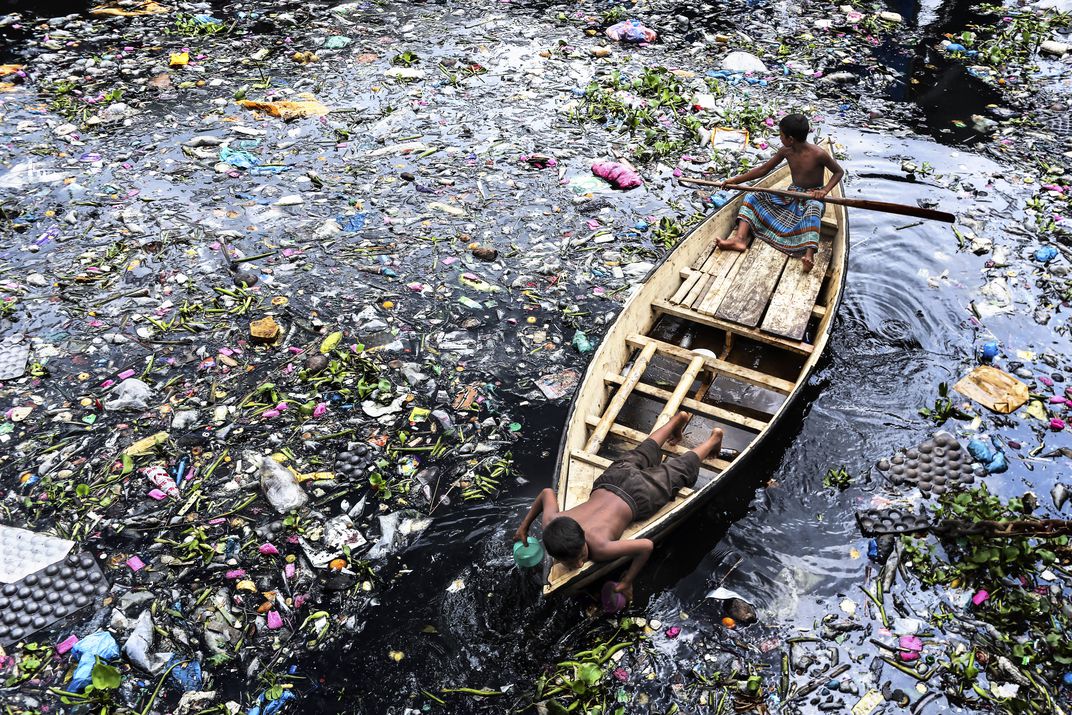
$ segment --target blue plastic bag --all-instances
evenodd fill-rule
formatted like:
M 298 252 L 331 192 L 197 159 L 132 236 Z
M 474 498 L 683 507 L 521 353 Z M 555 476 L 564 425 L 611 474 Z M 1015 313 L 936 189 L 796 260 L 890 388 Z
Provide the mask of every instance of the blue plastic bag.
M 68 687 L 70 692 L 81 693 L 92 681 L 92 672 L 98 657 L 105 661 L 112 660 L 119 657 L 120 652 L 119 647 L 113 636 L 106 631 L 98 631 L 78 641 L 71 651 L 72 655 L 79 659 L 77 666 Z
M 266 702 L 266 697 L 264 693 L 259 696 L 257 704 L 252 707 L 247 711 L 247 715 L 275 715 L 280 712 L 287 702 L 296 699 L 296 697 L 291 690 L 283 690 L 279 698 L 275 700 Z
M 177 665 L 170 670 L 170 677 L 176 685 L 185 692 L 192 692 L 201 690 L 203 679 L 200 662 L 196 660 L 191 660 L 185 665 Z M 167 665 L 168 669 L 176 663 L 182 663 L 185 659 L 178 656 L 172 656 Z

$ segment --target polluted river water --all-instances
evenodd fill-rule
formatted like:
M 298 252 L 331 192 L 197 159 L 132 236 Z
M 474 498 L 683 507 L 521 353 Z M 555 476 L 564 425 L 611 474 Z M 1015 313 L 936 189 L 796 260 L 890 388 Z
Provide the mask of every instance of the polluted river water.
M 18 3 L 3 18 L 2 99 L 3 336 L 31 343 L 24 373 L 3 383 L 2 525 L 68 538 L 100 562 L 111 589 L 71 617 L 2 645 L 3 700 L 12 713 L 97 705 L 119 712 L 561 712 L 729 712 L 733 707 L 806 712 L 1055 712 L 1068 705 L 1066 653 L 1045 640 L 1065 627 L 1067 554 L 926 585 L 901 544 L 892 593 L 875 591 L 883 559 L 871 557 L 854 512 L 896 504 L 933 513 L 937 502 L 886 482 L 875 463 L 929 438 L 937 422 L 920 413 L 977 364 L 984 343 L 999 344 L 994 364 L 1031 386 L 1031 404 L 1004 416 L 951 392 L 946 430 L 965 443 L 981 434 L 998 435 L 1011 467 L 980 482 L 1004 501 L 1037 494 L 1037 517 L 1062 518 L 1054 488 L 1067 479 L 1064 381 L 1070 370 L 1065 309 L 1071 160 L 1061 123 L 1069 97 L 1069 57 L 1011 55 L 989 64 L 942 47 L 977 22 L 980 48 L 1004 26 L 1068 30 L 1040 8 L 982 12 L 964 3 L 879 7 L 566 3 L 131 3 L 51 8 Z M 818 136 L 836 139 L 848 196 L 938 207 L 959 217 L 951 226 L 852 210 L 848 281 L 826 354 L 801 399 L 741 475 L 659 545 L 636 585 L 636 602 L 619 617 L 602 614 L 597 592 L 544 600 L 537 573 L 514 567 L 509 541 L 533 497 L 551 482 L 569 400 L 546 386 L 586 365 L 583 337 L 598 343 L 631 287 L 711 205 L 673 179 L 680 173 L 726 177 L 777 146 L 776 117 L 794 109 L 809 113 Z M 126 649 L 106 657 L 122 680 L 74 697 L 66 642 L 105 631 Z M 1032 592 L 1055 608 L 1051 633 L 996 616 L 1013 593 Z M 298 473 L 307 502 L 293 510 L 264 495 L 266 457 Z M 592 161 L 623 158 L 637 165 L 645 185 L 623 193 L 591 177 Z M 605 28 L 636 16 L 660 35 L 650 46 L 609 42 Z M 728 622 L 721 587 L 755 607 L 756 624 Z M 750 131 L 747 141 L 712 152 L 704 133 L 716 127 Z M 767 66 L 749 75 L 724 71 L 727 53 L 747 50 Z M 139 404 L 115 404 L 122 383 L 140 379 L 149 389 Z M 152 615 L 147 655 L 130 646 L 142 613 Z M 280 334 L 258 343 L 249 324 L 268 316 Z M 319 101 L 288 118 L 262 103 Z M 176 476 L 176 495 L 148 478 L 155 465 Z M 163 431 L 167 437 L 141 452 L 130 446 Z M 849 476 L 842 490 L 828 476 L 839 467 Z M 596 663 L 599 642 L 616 652 Z

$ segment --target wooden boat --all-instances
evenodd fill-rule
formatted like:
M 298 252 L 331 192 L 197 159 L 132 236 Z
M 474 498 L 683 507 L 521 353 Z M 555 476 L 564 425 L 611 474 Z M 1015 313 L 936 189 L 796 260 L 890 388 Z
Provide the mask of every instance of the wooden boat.
M 848 225 L 845 207 L 827 204 L 813 271 L 803 273 L 801 261 L 789 257 L 756 238 L 744 253 L 716 250 L 714 241 L 731 233 L 742 197 L 742 193 L 695 228 L 651 272 L 645 284 L 629 299 L 594 354 L 573 402 L 559 451 L 555 487 L 560 508 L 568 509 L 587 499 L 596 478 L 617 458 L 682 409 L 694 415 L 682 446 L 663 445 L 664 456 L 683 452 L 716 425 L 725 430 L 724 446 L 739 451 L 705 459 L 695 487 L 680 490 L 674 500 L 646 521 L 631 524 L 622 537 L 661 539 L 727 481 L 775 428 L 811 375 L 824 349 L 843 290 L 848 249 Z M 568 569 L 555 562 L 546 573 L 545 595 L 586 585 L 625 563 L 621 560 Z M 788 166 L 783 166 L 756 184 L 763 187 L 783 188 L 791 182 Z M 710 348 L 702 354 L 679 344 L 691 342 L 692 348 Z M 843 196 L 840 184 L 831 196 Z M 660 371 L 670 379 L 658 380 Z

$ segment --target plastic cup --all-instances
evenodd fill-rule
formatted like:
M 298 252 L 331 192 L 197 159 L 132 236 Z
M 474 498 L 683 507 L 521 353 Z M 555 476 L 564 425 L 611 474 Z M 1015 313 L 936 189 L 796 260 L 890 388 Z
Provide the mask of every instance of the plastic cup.
M 514 560 L 518 567 L 523 568 L 531 568 L 539 565 L 543 562 L 544 551 L 542 546 L 537 539 L 528 536 L 525 543 L 518 541 L 513 544 L 513 554 Z
M 614 591 L 619 584 L 613 581 L 607 581 L 602 588 L 601 596 L 602 606 L 605 613 L 610 614 L 618 613 L 625 608 L 627 604 L 627 600 L 624 594 Z

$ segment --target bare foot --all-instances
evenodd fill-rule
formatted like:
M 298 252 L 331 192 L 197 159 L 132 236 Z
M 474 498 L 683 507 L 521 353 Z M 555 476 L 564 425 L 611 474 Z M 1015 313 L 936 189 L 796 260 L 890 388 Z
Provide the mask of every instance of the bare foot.
M 670 445 L 676 445 L 680 443 L 684 435 L 684 426 L 688 423 L 690 416 L 688 412 L 684 411 L 679 411 L 671 420 L 674 424 L 674 428 L 672 434 L 667 440 Z
M 803 272 L 807 273 L 811 271 L 814 266 L 814 261 L 812 257 L 806 255 L 801 259 L 802 263 Z
M 728 237 L 725 239 L 720 239 L 716 240 L 716 244 L 720 250 L 735 251 L 743 251 L 747 249 L 748 245 L 747 240 L 743 240 L 735 237 Z
M 720 428 L 713 428 L 710 435 L 706 441 L 705 445 L 709 445 L 709 453 L 717 453 L 720 451 L 724 435 L 724 431 Z

